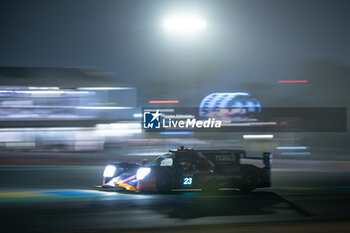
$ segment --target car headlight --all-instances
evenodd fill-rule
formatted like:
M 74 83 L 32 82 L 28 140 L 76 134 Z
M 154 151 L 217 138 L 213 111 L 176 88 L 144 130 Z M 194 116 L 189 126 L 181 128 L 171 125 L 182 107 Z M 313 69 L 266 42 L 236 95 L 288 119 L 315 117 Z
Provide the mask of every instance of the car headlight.
M 145 167 L 141 167 L 143 168 L 139 168 L 137 171 L 137 172 L 136 176 L 137 180 L 142 180 L 151 172 L 151 168 Z
M 113 177 L 115 173 L 116 169 L 116 167 L 112 165 L 107 165 L 104 170 L 103 176 L 106 177 Z

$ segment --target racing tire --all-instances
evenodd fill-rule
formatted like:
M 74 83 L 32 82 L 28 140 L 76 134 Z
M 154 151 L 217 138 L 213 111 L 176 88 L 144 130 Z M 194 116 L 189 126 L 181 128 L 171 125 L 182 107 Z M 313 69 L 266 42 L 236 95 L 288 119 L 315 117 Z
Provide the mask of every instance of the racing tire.
M 209 193 L 207 194 L 214 193 L 218 192 L 219 188 L 217 182 L 213 179 L 210 180 L 204 184 L 202 190 L 205 193 Z
M 247 166 L 243 168 L 242 175 L 242 180 L 241 185 L 239 189 L 243 192 L 250 192 L 254 190 L 258 181 L 259 177 L 257 172 L 255 168 L 253 167 Z
M 161 171 L 157 174 L 156 183 L 158 193 L 170 193 L 174 186 L 174 184 L 175 180 L 174 175 L 171 171 L 167 170 L 162 170 L 164 171 Z

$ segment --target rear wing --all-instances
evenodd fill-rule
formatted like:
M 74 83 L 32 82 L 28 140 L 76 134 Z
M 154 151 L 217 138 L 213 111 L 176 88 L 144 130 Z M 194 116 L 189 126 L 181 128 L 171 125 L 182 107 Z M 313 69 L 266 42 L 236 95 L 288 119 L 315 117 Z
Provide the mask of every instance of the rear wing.
M 234 163 L 238 165 L 240 164 L 240 159 L 262 160 L 266 168 L 270 168 L 272 160 L 272 153 L 270 152 L 263 152 L 263 155 L 260 157 L 255 157 L 247 156 L 245 150 L 197 150 L 186 148 L 182 146 L 175 150 L 170 150 L 170 152 L 199 152 L 203 154 L 203 156 L 216 165 L 218 164 L 225 165 Z
M 248 156 L 244 153 L 242 154 L 244 159 L 261 160 L 263 161 L 264 165 L 268 168 L 270 168 L 272 161 L 272 153 L 270 152 L 263 152 L 263 156 L 261 157 L 256 157 L 256 156 L 254 157 Z

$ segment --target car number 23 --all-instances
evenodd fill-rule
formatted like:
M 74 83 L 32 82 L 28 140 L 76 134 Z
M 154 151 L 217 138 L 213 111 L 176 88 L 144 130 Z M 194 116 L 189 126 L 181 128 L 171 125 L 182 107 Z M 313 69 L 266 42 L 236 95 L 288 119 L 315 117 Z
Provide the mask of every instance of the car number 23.
M 183 181 L 183 185 L 192 185 L 193 180 L 192 177 L 184 177 Z

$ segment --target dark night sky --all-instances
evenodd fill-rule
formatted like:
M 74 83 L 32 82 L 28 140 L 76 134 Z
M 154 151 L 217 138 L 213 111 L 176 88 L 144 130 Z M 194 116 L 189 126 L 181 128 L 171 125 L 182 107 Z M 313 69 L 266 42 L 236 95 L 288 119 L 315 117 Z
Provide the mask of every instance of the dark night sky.
M 160 1 L 76 0 L 40 0 L 8 1 L 0 0 L 0 66 L 43 66 L 66 67 L 93 67 L 115 72 L 118 80 L 137 87 L 139 91 L 139 105 L 152 98 L 179 99 L 189 105 L 195 104 L 208 93 L 219 91 L 250 91 L 268 105 L 286 104 L 294 106 L 304 104 L 308 106 L 343 105 L 349 101 L 344 96 L 350 83 L 350 1 L 293 0 L 191 1 Z M 202 33 L 192 38 L 182 38 L 165 34 L 161 22 L 169 13 L 183 11 L 184 9 L 199 12 L 209 25 Z M 276 83 L 281 79 L 309 79 L 309 84 L 287 86 Z

